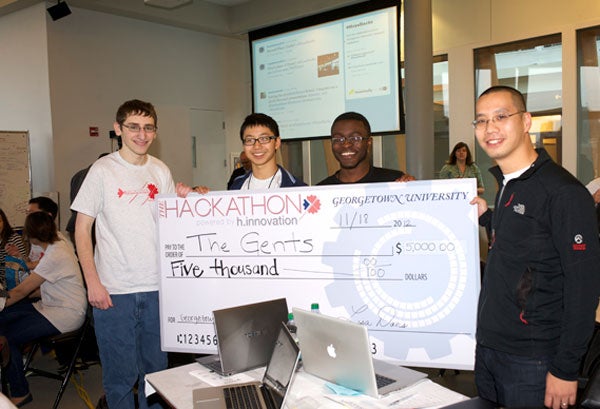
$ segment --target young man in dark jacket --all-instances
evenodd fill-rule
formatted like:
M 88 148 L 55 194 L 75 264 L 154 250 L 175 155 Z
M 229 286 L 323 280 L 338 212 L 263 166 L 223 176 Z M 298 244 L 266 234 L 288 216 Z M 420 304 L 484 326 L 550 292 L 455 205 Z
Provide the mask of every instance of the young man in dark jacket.
M 338 116 L 333 122 L 331 129 L 331 143 L 333 154 L 341 168 L 330 176 L 319 182 L 318 185 L 330 185 L 337 184 L 406 181 L 416 180 L 413 176 L 399 170 L 375 167 L 371 163 L 369 154 L 372 144 L 371 128 L 369 122 L 362 114 L 355 112 L 347 112 Z
M 600 247 L 592 198 L 581 183 L 567 171 L 555 163 L 543 149 L 534 149 L 528 132 L 531 126 L 531 114 L 527 112 L 523 95 L 511 87 L 497 86 L 484 91 L 476 103 L 475 135 L 480 146 L 499 165 L 491 169 L 500 186 L 492 213 L 484 199 L 477 197 L 471 202 L 477 205 L 481 223 L 492 231 L 489 252 L 479 301 L 475 377 L 479 395 L 506 407 L 547 407 L 557 409 L 575 405 L 578 369 L 593 330 L 600 289 Z
M 251 170 L 245 174 L 237 177 L 228 188 L 228 190 L 240 190 L 271 189 L 283 187 L 302 186 L 306 185 L 281 166 L 277 165 L 276 158 L 276 151 L 280 148 L 281 144 L 278 125 L 274 119 L 267 115 L 259 113 L 255 113 L 246 117 L 240 129 L 240 137 L 244 147 L 244 151 L 251 163 Z

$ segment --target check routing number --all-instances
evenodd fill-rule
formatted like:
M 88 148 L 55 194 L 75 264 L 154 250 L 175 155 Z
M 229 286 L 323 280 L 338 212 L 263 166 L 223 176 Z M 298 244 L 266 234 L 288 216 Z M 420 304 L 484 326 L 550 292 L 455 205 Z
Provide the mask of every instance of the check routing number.
M 368 327 L 374 356 L 409 365 L 468 369 L 473 367 L 477 302 L 480 284 L 477 208 L 469 203 L 476 194 L 475 179 L 441 180 L 289 188 L 274 190 L 209 192 L 206 196 L 193 193 L 184 198 L 161 194 L 157 201 L 161 273 L 160 294 L 162 348 L 167 351 L 213 353 L 217 350 L 212 315 L 213 310 L 276 298 L 285 297 L 289 305 L 309 309 L 312 302 L 318 302 L 322 313 L 355 321 Z

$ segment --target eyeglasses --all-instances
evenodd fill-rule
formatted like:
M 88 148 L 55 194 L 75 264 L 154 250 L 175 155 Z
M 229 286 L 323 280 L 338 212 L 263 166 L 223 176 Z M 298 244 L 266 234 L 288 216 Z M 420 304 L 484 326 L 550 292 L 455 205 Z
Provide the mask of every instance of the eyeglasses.
M 145 133 L 151 134 L 156 132 L 157 131 L 157 127 L 153 125 L 144 125 L 142 128 L 140 125 L 136 124 L 122 124 L 122 126 L 130 130 L 131 132 L 138 133 L 143 129 Z
M 495 115 L 489 119 L 477 119 L 471 122 L 475 130 L 484 130 L 487 126 L 490 121 L 495 124 L 501 125 L 507 121 L 511 117 L 515 115 L 524 113 L 526 111 L 517 111 L 517 112 L 510 114 L 503 113 Z
M 350 144 L 357 144 L 364 140 L 368 139 L 370 137 L 356 136 L 350 136 L 348 137 L 332 137 L 331 140 L 333 144 L 345 144 L 347 140 Z
M 251 137 L 243 139 L 243 144 L 246 146 L 254 146 L 257 141 L 262 145 L 267 144 L 272 140 L 276 139 L 278 137 L 276 136 L 263 136 L 256 138 L 251 138 Z

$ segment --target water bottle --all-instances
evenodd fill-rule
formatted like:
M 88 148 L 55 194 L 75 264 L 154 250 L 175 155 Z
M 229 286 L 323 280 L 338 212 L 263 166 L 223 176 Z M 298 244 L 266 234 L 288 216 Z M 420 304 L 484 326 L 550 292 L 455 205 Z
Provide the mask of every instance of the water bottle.
M 320 313 L 319 304 L 317 303 L 312 303 L 311 306 L 311 312 L 319 314 Z
M 290 312 L 288 315 L 288 320 L 286 324 L 287 328 L 294 338 L 297 331 L 297 327 L 295 323 L 293 313 Z
M 297 327 L 295 323 L 293 313 L 289 312 L 291 313 L 288 313 L 288 320 L 286 324 L 287 327 L 291 335 L 295 341 L 297 343 L 298 343 L 297 332 Z

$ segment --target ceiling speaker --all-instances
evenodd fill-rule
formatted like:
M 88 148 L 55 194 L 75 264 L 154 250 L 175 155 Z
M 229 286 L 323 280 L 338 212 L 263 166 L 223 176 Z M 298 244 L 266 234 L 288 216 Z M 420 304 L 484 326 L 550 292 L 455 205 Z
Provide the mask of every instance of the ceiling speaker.
M 47 9 L 48 12 L 53 21 L 55 21 L 68 15 L 72 13 L 68 6 L 66 2 L 60 0 L 57 4 L 52 6 L 48 8 Z

